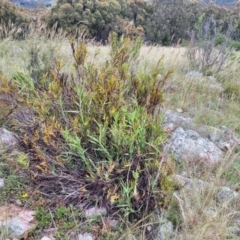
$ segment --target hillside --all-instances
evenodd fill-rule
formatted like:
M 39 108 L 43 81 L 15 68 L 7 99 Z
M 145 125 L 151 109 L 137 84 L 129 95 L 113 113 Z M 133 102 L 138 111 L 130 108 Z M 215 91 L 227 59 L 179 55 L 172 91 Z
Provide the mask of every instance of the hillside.
M 215 0 L 216 4 L 220 5 L 224 5 L 233 4 L 237 2 L 237 0 Z M 209 0 L 205 0 L 206 3 L 209 3 L 211 1 Z
M 9 0 L 12 2 L 16 4 L 17 5 L 28 8 L 35 8 L 39 5 L 37 4 L 43 4 L 47 7 L 50 7 L 58 1 L 55 0 Z M 231 6 L 238 1 L 236 0 L 215 0 L 216 4 L 220 5 L 224 5 Z M 206 3 L 208 3 L 211 1 L 209 0 L 205 0 Z
M 17 5 L 22 7 L 29 8 L 35 8 L 40 5 L 47 7 L 50 7 L 57 1 L 53 0 L 10 0 L 10 2 L 12 2 Z

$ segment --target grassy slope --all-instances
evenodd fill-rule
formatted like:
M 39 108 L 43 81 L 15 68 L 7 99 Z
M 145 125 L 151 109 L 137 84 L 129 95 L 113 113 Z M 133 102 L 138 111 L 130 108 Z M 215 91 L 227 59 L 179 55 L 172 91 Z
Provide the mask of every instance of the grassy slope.
M 224 125 L 234 130 L 238 134 L 240 130 L 239 121 L 240 116 L 239 99 L 237 95 L 240 91 L 240 87 L 238 83 L 239 70 L 239 64 L 236 59 L 232 60 L 230 67 L 219 73 L 217 76 L 218 81 L 222 83 L 226 89 L 230 83 L 232 87 L 229 96 L 224 94 L 220 95 L 214 90 L 209 88 L 208 81 L 203 79 L 198 82 L 189 82 L 185 76 L 189 66 L 188 60 L 185 55 L 186 48 L 166 48 L 154 46 L 142 46 L 139 60 L 134 67 L 144 72 L 148 72 L 151 66 L 155 65 L 159 58 L 163 58 L 161 64 L 162 72 L 166 72 L 173 69 L 175 71 L 167 82 L 177 86 L 178 91 L 166 93 L 166 100 L 163 108 L 175 110 L 181 108 L 191 116 L 197 124 L 213 126 Z M 39 62 L 37 68 L 43 71 L 46 67 L 51 65 L 54 58 L 57 57 L 64 60 L 64 64 L 63 71 L 74 73 L 73 60 L 69 43 L 64 40 L 51 40 L 43 41 L 35 39 L 29 39 L 24 41 L 17 41 L 5 40 L 0 43 L 0 71 L 10 79 L 15 75 L 16 71 L 22 71 L 26 75 L 31 75 L 28 71 L 35 67 L 29 65 L 32 51 L 38 49 Z M 181 210 L 179 214 L 183 216 L 182 230 L 177 239 L 212 239 L 225 239 L 229 221 L 234 215 L 234 211 L 239 211 L 239 205 L 225 208 L 225 209 L 220 208 L 210 201 L 210 197 L 202 196 L 202 192 L 196 191 L 191 193 L 193 201 L 191 206 L 187 203 L 181 206 L 181 201 L 178 202 Z M 235 189 L 239 188 L 236 180 L 239 176 L 240 164 L 238 156 L 227 156 L 224 166 L 220 166 L 212 173 L 208 170 L 200 176 L 204 179 L 202 180 L 213 181 L 218 185 L 227 185 Z M 73 210 L 62 207 L 57 209 L 57 215 L 60 216 L 55 223 L 48 210 L 41 208 L 40 202 L 38 208 L 38 218 L 41 224 L 39 228 L 43 227 L 46 228 L 55 224 L 59 229 L 59 235 L 57 239 L 68 239 L 64 234 L 65 230 L 74 227 L 79 227 L 77 221 L 71 226 L 67 226 L 67 221 L 72 222 L 79 217 L 75 214 Z M 109 47 L 105 46 L 100 47 L 89 45 L 88 48 L 89 54 L 87 60 L 101 66 L 109 57 Z M 16 186 L 17 179 L 14 179 L 15 173 L 11 172 L 12 179 L 9 180 L 8 187 L 17 192 L 18 198 L 24 190 L 21 185 Z M 215 209 L 217 213 L 216 217 L 212 220 L 203 213 L 211 208 Z M 104 234 L 104 239 L 116 239 L 115 233 Z M 182 196 L 183 203 L 189 201 L 190 196 L 184 192 Z M 190 176 L 196 177 L 195 169 L 187 169 L 186 170 Z M 30 199 L 23 200 L 28 205 L 34 204 L 34 195 Z M 98 225 L 100 219 L 95 219 L 90 225 Z M 129 226 L 129 232 L 135 232 L 134 226 Z M 0 158 L 10 158 L 6 154 Z M 85 230 L 88 230 L 89 225 L 85 224 Z M 182 170 L 182 168 L 177 168 L 177 172 Z M 197 212 L 199 217 L 195 218 Z M 121 232 L 121 229 L 116 230 Z

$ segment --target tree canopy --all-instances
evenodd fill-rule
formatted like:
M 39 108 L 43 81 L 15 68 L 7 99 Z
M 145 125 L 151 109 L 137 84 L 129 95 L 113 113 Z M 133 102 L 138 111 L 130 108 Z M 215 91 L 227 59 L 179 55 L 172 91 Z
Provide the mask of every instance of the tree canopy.
M 184 0 L 154 0 L 150 1 L 142 0 L 57 0 L 56 4 L 46 12 L 42 20 L 46 22 L 48 27 L 56 26 L 71 33 L 78 31 L 87 33 L 88 37 L 104 43 L 107 41 L 110 32 L 115 32 L 119 35 L 126 34 L 133 37 L 140 36 L 146 41 L 167 45 L 176 43 L 181 40 L 189 40 L 193 32 L 199 29 L 199 23 L 204 24 L 208 21 L 214 22 L 218 34 L 224 33 L 231 28 L 231 38 L 235 40 L 240 40 L 240 5 L 239 0 L 232 9 L 217 5 L 212 1 L 208 4 L 200 0 L 194 0 L 190 1 Z M 11 3 L 7 0 L 0 1 L 0 19 L 9 22 L 20 24 L 27 21 L 27 19 L 19 8 Z

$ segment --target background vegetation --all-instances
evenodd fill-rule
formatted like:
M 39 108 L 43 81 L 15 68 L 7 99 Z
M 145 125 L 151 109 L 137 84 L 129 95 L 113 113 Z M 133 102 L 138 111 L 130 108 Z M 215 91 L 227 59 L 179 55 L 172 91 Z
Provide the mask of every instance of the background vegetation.
M 240 38 L 240 21 L 239 16 L 240 6 L 238 1 L 231 9 L 211 2 L 207 4 L 201 1 L 171 0 L 167 1 L 161 0 L 146 1 L 142 0 L 103 0 L 97 1 L 74 0 L 70 1 L 64 0 L 58 0 L 54 6 L 48 9 L 44 9 L 41 5 L 36 9 L 28 10 L 20 9 L 6 0 L 3 0 L 0 6 L 0 20 L 6 24 L 10 21 L 15 28 L 22 27 L 25 33 L 29 33 L 29 27 L 24 23 L 40 21 L 45 24 L 49 29 L 55 26 L 57 31 L 65 31 L 78 37 L 83 30 L 89 39 L 94 39 L 103 43 L 107 43 L 109 32 L 115 32 L 120 36 L 125 33 L 134 37 L 140 36 L 144 41 L 166 45 L 176 44 L 179 40 L 183 44 L 185 40 L 189 41 L 192 38 L 196 31 L 200 32 L 199 19 L 217 29 L 214 34 L 225 34 L 228 30 L 228 37 L 232 40 L 237 42 Z M 233 42 L 232 46 L 236 47 L 237 43 Z M 200 27 L 204 28 L 204 24 Z

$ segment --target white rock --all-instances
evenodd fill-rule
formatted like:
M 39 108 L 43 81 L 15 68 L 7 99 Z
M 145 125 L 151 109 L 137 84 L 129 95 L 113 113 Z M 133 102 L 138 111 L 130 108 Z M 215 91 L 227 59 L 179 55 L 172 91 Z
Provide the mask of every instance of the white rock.
M 4 179 L 0 178 L 0 188 L 4 187 L 5 183 L 4 185 Z
M 17 199 L 16 201 L 16 205 L 21 206 L 23 206 L 23 204 L 21 200 Z
M 40 239 L 42 240 L 53 240 L 48 237 L 45 236 Z
M 83 233 L 85 234 L 79 234 L 78 236 L 78 240 L 94 240 L 94 239 L 92 235 L 93 234 L 87 233 Z
M 216 78 L 212 76 L 208 76 L 207 79 L 212 82 L 216 82 Z
M 86 218 L 90 218 L 94 216 L 103 216 L 107 214 L 107 212 L 106 208 L 101 208 L 93 207 L 91 208 L 90 208 L 86 210 L 85 211 L 85 216 Z
M 3 128 L 0 128 L 0 148 L 7 148 L 7 149 L 11 148 L 17 144 L 18 143 L 17 136 L 17 135 Z
M 179 113 L 183 113 L 183 110 L 181 108 L 177 108 L 176 111 Z

